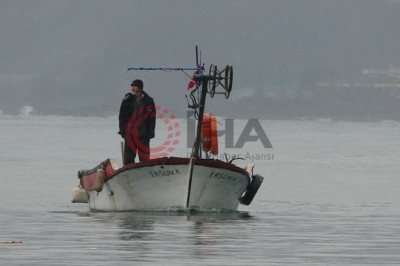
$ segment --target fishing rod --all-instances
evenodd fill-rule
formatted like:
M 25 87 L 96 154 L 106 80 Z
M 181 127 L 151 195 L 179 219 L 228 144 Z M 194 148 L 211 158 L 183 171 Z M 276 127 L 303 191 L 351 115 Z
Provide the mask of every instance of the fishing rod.
M 152 70 L 167 71 L 187 71 L 204 70 L 204 67 L 203 67 L 197 66 L 199 67 L 130 67 L 126 70 L 128 71 L 137 70 L 154 71 Z

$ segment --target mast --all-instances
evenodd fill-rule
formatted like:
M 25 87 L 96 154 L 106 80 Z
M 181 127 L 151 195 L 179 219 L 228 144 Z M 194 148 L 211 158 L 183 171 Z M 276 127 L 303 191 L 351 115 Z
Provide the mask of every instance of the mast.
M 201 158 L 201 152 L 200 148 L 201 140 L 201 132 L 203 121 L 203 116 L 205 108 L 206 97 L 208 92 L 208 81 L 214 78 L 208 75 L 195 75 L 194 77 L 196 81 L 200 81 L 202 85 L 201 89 L 200 102 L 198 106 L 199 110 L 198 115 L 198 120 L 197 127 L 196 136 L 190 160 L 189 167 L 188 193 L 187 196 L 186 208 L 190 208 L 190 200 L 191 190 L 193 175 L 193 170 L 195 163 L 196 159 Z
M 208 81 L 210 78 L 209 76 L 201 75 L 197 76 L 199 77 L 195 77 L 196 80 L 202 82 L 201 94 L 200 99 L 199 107 L 198 120 L 197 127 L 196 136 L 193 149 L 192 152 L 192 157 L 199 158 L 201 157 L 200 145 L 201 143 L 201 132 L 203 120 L 203 116 L 205 108 L 205 105 L 208 88 Z

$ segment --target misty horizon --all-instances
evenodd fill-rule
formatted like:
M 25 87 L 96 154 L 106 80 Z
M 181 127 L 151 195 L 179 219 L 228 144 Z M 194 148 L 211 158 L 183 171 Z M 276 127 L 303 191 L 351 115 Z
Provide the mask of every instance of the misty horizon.
M 382 90 L 349 91 L 323 88 L 318 84 L 352 80 L 362 75 L 365 70 L 383 70 L 400 67 L 400 43 L 399 24 L 400 1 L 344 0 L 320 1 L 316 0 L 294 1 L 147 1 L 8 1 L 0 3 L 0 28 L 2 35 L 0 50 L 0 114 L 17 114 L 23 112 L 45 115 L 96 115 L 100 116 L 117 114 L 121 100 L 130 89 L 130 81 L 140 77 L 144 82 L 144 88 L 155 100 L 157 104 L 169 109 L 178 116 L 185 117 L 187 109 L 186 99 L 188 76 L 179 72 L 126 71 L 130 67 L 178 67 L 195 66 L 195 45 L 199 46 L 206 69 L 212 64 L 222 67 L 233 65 L 233 89 L 228 101 L 222 96 L 207 100 L 207 109 L 222 116 L 248 117 L 280 119 L 325 117 L 339 119 L 399 119 L 400 102 L 396 88 L 389 92 Z

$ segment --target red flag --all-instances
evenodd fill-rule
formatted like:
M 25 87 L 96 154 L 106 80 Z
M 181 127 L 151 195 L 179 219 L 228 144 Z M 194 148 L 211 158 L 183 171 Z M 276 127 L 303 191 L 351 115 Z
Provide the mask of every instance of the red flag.
M 198 74 L 200 73 L 200 69 L 196 69 L 194 72 L 193 76 L 192 77 L 187 86 L 188 91 L 189 90 L 193 88 L 196 84 L 196 79 L 195 81 L 194 75 Z

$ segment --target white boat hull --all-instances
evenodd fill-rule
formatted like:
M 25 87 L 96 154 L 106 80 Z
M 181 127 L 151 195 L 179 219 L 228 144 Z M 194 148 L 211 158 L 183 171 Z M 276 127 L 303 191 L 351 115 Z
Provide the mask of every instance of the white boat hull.
M 81 179 L 89 195 L 89 206 L 91 210 L 103 211 L 157 210 L 161 211 L 197 209 L 202 210 L 237 210 L 241 197 L 251 181 L 249 173 L 244 170 L 233 165 L 221 161 L 205 159 L 196 159 L 191 173 L 191 161 L 186 158 L 160 158 L 144 163 L 132 164 L 116 170 L 110 174 L 110 168 L 105 169 L 106 177 L 101 190 L 89 187 L 93 182 L 93 174 L 81 174 Z M 90 177 L 92 181 L 84 180 Z

